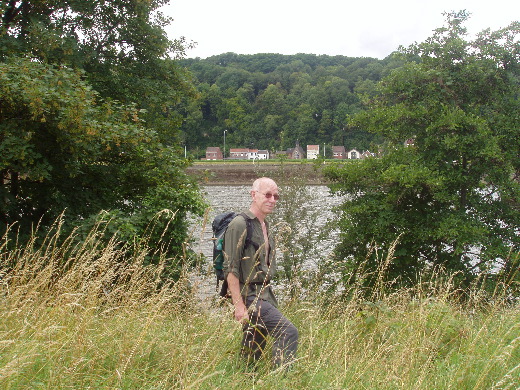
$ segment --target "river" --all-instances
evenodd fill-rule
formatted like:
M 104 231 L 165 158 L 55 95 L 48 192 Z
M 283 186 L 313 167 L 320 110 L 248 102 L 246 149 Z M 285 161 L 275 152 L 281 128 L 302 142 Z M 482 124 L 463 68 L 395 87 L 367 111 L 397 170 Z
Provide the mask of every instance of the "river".
M 313 267 L 323 258 L 329 255 L 336 240 L 337 232 L 325 230 L 327 222 L 334 218 L 333 207 L 340 204 L 342 197 L 331 195 L 327 186 L 319 185 L 284 187 L 279 188 L 281 197 L 277 204 L 276 211 L 268 218 L 274 231 L 277 235 L 278 262 L 280 267 L 282 258 L 289 261 L 300 262 L 303 267 Z M 213 245 L 211 223 L 213 219 L 217 214 L 227 211 L 234 211 L 239 212 L 249 208 L 251 197 L 249 192 L 251 186 L 237 185 L 212 185 L 202 187 L 205 198 L 210 207 L 205 218 L 191 218 L 191 249 L 197 253 L 203 255 L 205 264 L 196 279 L 206 285 L 214 282 L 212 267 L 212 257 Z M 324 237 L 319 236 L 325 231 L 329 231 Z M 208 287 L 199 286 L 205 291 Z

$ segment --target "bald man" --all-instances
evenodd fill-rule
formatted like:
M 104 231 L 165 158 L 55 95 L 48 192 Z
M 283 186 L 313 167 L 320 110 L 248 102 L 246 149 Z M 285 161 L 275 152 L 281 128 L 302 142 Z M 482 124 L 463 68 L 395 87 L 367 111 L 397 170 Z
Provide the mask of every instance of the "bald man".
M 224 240 L 224 251 L 225 255 L 224 270 L 229 292 L 234 306 L 234 315 L 236 320 L 243 324 L 244 336 L 242 342 L 242 352 L 249 362 L 258 360 L 261 356 L 266 345 L 267 336 L 274 337 L 273 350 L 273 363 L 278 366 L 288 366 L 294 359 L 298 344 L 298 332 L 296 328 L 277 308 L 277 301 L 270 283 L 276 273 L 275 246 L 273 237 L 269 235 L 269 225 L 265 218 L 273 212 L 279 197 L 278 186 L 272 179 L 264 177 L 256 180 L 251 189 L 251 204 L 249 210 L 234 218 L 228 226 Z M 257 245 L 244 245 L 245 241 L 248 221 L 252 227 L 252 234 L 251 241 Z

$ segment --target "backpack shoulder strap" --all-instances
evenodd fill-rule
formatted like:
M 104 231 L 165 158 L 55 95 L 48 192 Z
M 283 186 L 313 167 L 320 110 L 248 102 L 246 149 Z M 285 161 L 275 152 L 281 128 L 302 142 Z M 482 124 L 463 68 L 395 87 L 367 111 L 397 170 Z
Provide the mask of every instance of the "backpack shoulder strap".
M 244 249 L 249 245 L 252 245 L 255 249 L 255 251 L 258 251 L 259 247 L 259 245 L 252 240 L 253 230 L 252 222 L 250 218 L 245 213 L 241 213 L 238 215 L 241 215 L 244 219 L 246 223 L 246 229 L 247 233 L 246 234 L 246 238 L 245 242 Z

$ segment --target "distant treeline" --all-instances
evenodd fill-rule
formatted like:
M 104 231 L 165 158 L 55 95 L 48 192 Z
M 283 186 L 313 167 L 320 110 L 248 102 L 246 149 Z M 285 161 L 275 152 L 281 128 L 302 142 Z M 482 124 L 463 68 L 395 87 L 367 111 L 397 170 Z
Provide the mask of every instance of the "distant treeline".
M 223 135 L 225 129 L 227 147 L 251 147 L 276 151 L 293 147 L 297 141 L 302 145 L 313 144 L 340 145 L 361 150 L 369 149 L 375 137 L 361 129 L 347 126 L 347 116 L 363 110 L 362 96 L 371 96 L 375 90 L 376 83 L 393 69 L 402 64 L 392 56 L 383 59 L 305 54 L 290 55 L 274 54 L 241 55 L 233 53 L 226 53 L 204 59 L 184 59 L 179 63 L 189 70 L 198 91 L 197 99 L 185 105 L 183 131 L 186 148 L 196 157 L 202 156 L 207 146 L 223 146 Z

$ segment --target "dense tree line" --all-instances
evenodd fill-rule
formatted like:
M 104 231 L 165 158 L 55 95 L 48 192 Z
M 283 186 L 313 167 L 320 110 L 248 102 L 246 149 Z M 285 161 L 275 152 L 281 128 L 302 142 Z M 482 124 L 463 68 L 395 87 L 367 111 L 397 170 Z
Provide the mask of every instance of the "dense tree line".
M 274 54 L 241 55 L 233 53 L 227 53 L 203 59 L 185 59 L 180 62 L 192 73 L 199 97 L 185 106 L 183 130 L 185 145 L 199 158 L 207 146 L 222 146 L 223 132 L 227 130 L 227 142 L 230 147 L 253 147 L 275 151 L 293 147 L 297 141 L 304 146 L 308 144 L 344 145 L 348 148 L 369 149 L 375 136 L 348 124 L 347 117 L 362 110 L 360 96 L 373 94 L 376 84 L 393 69 L 401 65 L 400 61 L 391 56 L 383 60 L 367 58 L 305 54 L 290 55 Z

